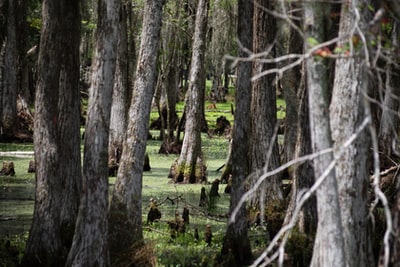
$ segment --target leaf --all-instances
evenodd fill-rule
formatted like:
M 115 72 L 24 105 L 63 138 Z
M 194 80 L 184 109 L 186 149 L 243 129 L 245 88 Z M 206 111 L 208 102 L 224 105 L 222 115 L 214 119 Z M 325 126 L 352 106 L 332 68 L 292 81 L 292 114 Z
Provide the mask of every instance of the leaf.
M 313 47 L 319 44 L 319 43 L 315 38 L 311 37 L 307 38 L 307 43 L 308 43 L 310 47 Z

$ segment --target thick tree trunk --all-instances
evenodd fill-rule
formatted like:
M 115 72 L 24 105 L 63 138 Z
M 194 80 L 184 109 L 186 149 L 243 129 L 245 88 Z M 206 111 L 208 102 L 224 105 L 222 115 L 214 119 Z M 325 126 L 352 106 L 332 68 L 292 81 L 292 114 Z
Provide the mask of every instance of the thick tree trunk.
M 238 69 L 237 86 L 235 100 L 236 107 L 233 130 L 232 151 L 232 189 L 230 203 L 230 213 L 235 209 L 245 191 L 243 183 L 249 173 L 248 143 L 250 134 L 250 127 L 249 123 L 250 117 L 250 112 L 251 94 L 248 93 L 251 91 L 252 62 L 239 62 Z M 246 207 L 242 206 L 236 217 L 234 222 L 229 224 L 226 231 L 221 252 L 222 257 L 229 258 L 233 256 L 235 262 L 225 263 L 225 266 L 231 265 L 242 266 L 248 264 L 252 261 L 252 254 L 250 242 L 248 236 L 247 216 Z M 245 0 L 239 0 L 238 3 L 239 16 L 238 21 L 238 37 L 242 45 L 247 49 L 251 49 L 252 45 L 252 30 L 253 2 Z M 239 50 L 239 56 L 247 56 L 244 50 Z
M 63 32 L 58 34 L 63 35 L 62 44 L 63 50 L 62 61 L 63 63 L 60 74 L 59 117 L 60 159 L 60 165 L 59 170 L 63 188 L 62 203 L 60 221 L 61 219 L 61 238 L 64 246 L 68 248 L 71 246 L 78 212 L 82 186 L 81 152 L 80 145 L 81 140 L 80 129 L 80 108 L 79 73 L 80 64 L 79 59 L 80 29 L 81 22 L 79 1 L 72 1 L 67 4 L 62 1 L 62 8 L 65 20 L 65 25 L 63 28 Z
M 368 233 L 368 197 L 369 175 L 367 163 L 370 146 L 370 141 L 368 136 L 366 130 L 362 131 L 354 142 L 344 151 L 342 146 L 355 132 L 363 120 L 364 116 L 363 97 L 363 83 L 368 83 L 368 78 L 363 68 L 364 64 L 359 57 L 338 58 L 336 62 L 335 76 L 330 111 L 330 118 L 332 133 L 332 138 L 334 142 L 334 156 L 337 161 L 336 167 L 336 174 L 338 183 L 339 201 L 340 204 L 346 261 L 347 266 L 370 266 L 374 264 L 369 261 L 370 245 Z M 352 33 L 356 18 L 351 8 L 356 7 L 364 1 L 355 1 L 350 6 L 346 4 L 342 4 L 342 9 L 339 33 L 339 37 L 345 38 Z M 350 40 L 346 39 L 341 46 L 343 46 Z
M 274 129 L 277 127 L 276 90 L 274 83 L 274 75 L 268 75 L 255 80 L 252 85 L 251 116 L 250 160 L 251 167 L 251 171 L 267 171 L 275 169 L 280 166 L 280 159 L 277 138 L 272 139 L 275 133 Z M 256 53 L 267 51 L 274 41 L 276 31 L 275 27 L 276 21 L 273 16 L 264 10 L 273 10 L 274 1 L 254 1 L 253 34 L 253 52 Z M 283 201 L 282 183 L 280 174 L 267 178 L 260 189 L 264 195 L 265 200 L 263 204 L 267 205 Z M 272 68 L 273 64 L 265 64 L 256 60 L 253 64 L 253 75 L 259 74 L 267 69 Z M 260 201 L 260 192 L 253 197 L 252 206 L 257 206 Z M 270 52 L 274 57 L 274 50 Z M 269 150 L 272 154 L 267 154 Z M 256 174 L 256 179 L 260 176 Z
M 345 266 L 345 260 L 343 234 L 342 228 L 337 185 L 335 170 L 327 169 L 333 160 L 333 153 L 328 153 L 318 157 L 314 161 L 314 168 L 315 176 L 318 181 L 324 172 L 329 171 L 329 172 L 316 191 L 318 216 L 318 223 L 311 266 Z M 328 76 L 326 62 L 322 59 L 315 56 L 306 60 L 307 80 L 309 91 L 308 97 L 312 146 L 312 151 L 317 152 L 332 147 L 328 105 Z M 327 18 L 329 15 L 329 4 L 316 1 L 311 1 L 304 4 L 304 17 L 306 33 L 305 39 L 311 37 L 320 42 L 325 41 L 327 36 L 326 29 Z M 305 50 L 310 49 L 309 44 L 306 43 Z
M 204 116 L 205 73 L 205 60 L 206 38 L 209 0 L 200 0 L 197 7 L 196 20 L 193 44 L 191 65 L 189 77 L 189 88 L 186 97 L 186 114 L 185 133 L 183 141 L 182 150 L 178 162 L 178 169 L 175 181 L 187 183 L 192 183 L 199 182 L 202 177 L 197 177 L 195 171 L 203 168 L 201 161 L 202 156 L 201 149 L 201 132 L 202 120 Z
M 111 257 L 113 258 L 119 254 L 127 250 L 133 245 L 141 245 L 143 241 L 142 224 L 142 184 L 143 168 L 148 132 L 151 104 L 156 84 L 156 71 L 160 34 L 162 19 L 162 8 L 165 1 L 153 0 L 147 0 L 145 3 L 142 35 L 135 80 L 129 113 L 127 136 L 124 142 L 124 148 L 121 159 L 118 175 L 113 192 L 109 212 L 109 223 L 110 227 L 109 238 Z
M 78 98 L 72 99 L 74 95 L 73 90 L 77 90 L 76 70 L 77 64 L 76 51 L 77 45 L 68 43 L 71 54 L 68 58 L 63 55 L 65 35 L 64 26 L 72 22 L 71 29 L 75 31 L 73 40 L 78 41 L 79 29 L 74 27 L 79 24 L 79 12 L 73 11 L 73 15 L 67 21 L 65 14 L 61 14 L 65 1 L 43 1 L 42 8 L 42 16 L 43 20 L 38 67 L 38 76 L 36 92 L 34 129 L 34 140 L 36 167 L 36 183 L 35 206 L 32 225 L 23 260 L 23 266 L 54 266 L 63 264 L 70 244 L 70 234 L 66 233 L 63 223 L 71 223 L 76 215 L 72 210 L 70 214 L 64 212 L 66 207 L 64 201 L 74 201 L 71 205 L 76 209 L 76 195 L 69 199 L 65 191 L 70 190 L 79 178 L 79 170 L 80 160 L 75 158 L 70 164 L 79 164 L 74 166 L 60 163 L 66 158 L 60 158 L 70 149 L 71 154 L 76 155 L 76 148 L 79 152 L 79 142 L 74 144 L 78 133 L 73 132 L 78 128 L 58 112 L 64 112 L 67 105 L 71 105 L 71 111 L 76 110 Z M 73 183 L 63 184 L 63 179 L 72 173 L 60 171 L 64 167 L 73 169 L 76 177 L 68 177 Z M 80 5 L 76 4 L 69 6 L 73 9 Z M 71 191 L 72 195 L 77 191 Z
M 117 36 L 120 2 L 119 0 L 111 1 L 99 0 L 98 5 L 99 14 L 97 27 L 96 48 L 93 63 L 93 69 L 89 94 L 88 116 L 85 131 L 84 159 L 83 164 L 83 182 L 82 195 L 72 247 L 69 253 L 66 266 L 109 266 L 108 241 L 108 170 L 107 166 L 110 117 L 116 60 Z

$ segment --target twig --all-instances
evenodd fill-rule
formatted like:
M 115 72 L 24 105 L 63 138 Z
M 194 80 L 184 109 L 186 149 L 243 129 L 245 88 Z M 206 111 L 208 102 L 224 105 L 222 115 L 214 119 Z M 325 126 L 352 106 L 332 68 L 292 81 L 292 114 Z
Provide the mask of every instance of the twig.
M 316 180 L 312 187 L 305 192 L 299 199 L 298 204 L 295 209 L 292 217 L 288 224 L 282 227 L 272 240 L 267 248 L 256 260 L 251 266 L 258 266 L 262 262 L 264 263 L 259 266 L 265 266 L 272 262 L 279 256 L 281 266 L 283 263 L 284 248 L 287 242 L 289 236 L 297 221 L 299 213 L 306 202 L 314 193 L 322 183 L 335 166 L 337 161 L 334 159 L 328 166 L 324 172 Z M 362 123 L 355 132 L 352 136 L 350 136 L 340 149 L 338 153 L 338 157 L 344 153 L 346 148 L 348 148 L 356 139 L 359 134 L 369 125 L 371 121 L 369 117 L 366 117 Z M 319 152 L 304 156 L 296 160 L 293 160 L 287 163 L 294 162 L 291 165 L 302 162 L 305 160 L 297 161 L 303 158 L 310 157 L 309 161 L 310 160 L 318 156 L 328 153 L 332 152 L 331 148 Z M 281 243 L 278 250 L 270 256 L 268 258 L 268 254 L 270 253 L 281 238 L 282 235 L 284 235 Z

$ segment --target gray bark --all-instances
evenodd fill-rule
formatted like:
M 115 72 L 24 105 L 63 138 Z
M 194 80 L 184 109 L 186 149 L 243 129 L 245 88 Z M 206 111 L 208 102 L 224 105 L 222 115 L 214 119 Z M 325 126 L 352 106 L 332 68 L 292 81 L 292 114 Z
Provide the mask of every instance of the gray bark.
M 235 102 L 235 111 L 231 157 L 232 161 L 232 189 L 230 203 L 230 213 L 234 210 L 245 191 L 243 184 L 249 173 L 249 167 L 248 148 L 250 133 L 250 116 L 251 90 L 252 62 L 239 62 L 237 72 L 237 80 Z M 221 254 L 227 258 L 234 257 L 235 262 L 225 264 L 235 264 L 238 266 L 242 266 L 251 262 L 252 258 L 252 254 L 250 242 L 248 236 L 248 230 L 246 212 L 246 207 L 242 206 L 236 216 L 235 222 L 228 225 L 224 238 Z M 245 0 L 238 0 L 238 6 L 239 14 L 237 31 L 239 40 L 244 47 L 248 49 L 252 49 L 252 34 L 253 2 Z M 245 57 L 247 52 L 240 50 L 239 57 Z
M 296 66 L 286 71 L 281 79 L 279 80 L 282 87 L 282 94 L 286 104 L 284 124 L 284 134 L 282 162 L 287 162 L 293 159 L 295 153 L 297 136 L 299 123 L 298 118 L 301 102 L 300 104 L 298 99 L 302 89 L 301 86 L 304 86 L 304 82 L 301 82 L 302 76 L 302 66 Z M 277 44 L 277 52 L 278 56 L 289 54 L 301 54 L 303 51 L 303 40 L 297 31 L 285 20 L 278 20 Z M 296 11 L 300 9 L 298 1 L 290 4 L 276 4 L 280 6 L 278 12 L 290 12 L 291 15 L 301 17 L 301 12 Z M 287 65 L 294 61 L 294 59 L 289 59 L 282 63 L 278 63 L 278 65 Z M 292 21 L 298 26 L 303 22 L 301 21 Z M 303 124 L 299 126 L 305 126 Z
M 154 93 L 156 82 L 156 71 L 162 16 L 162 8 L 165 1 L 153 0 L 148 0 L 145 2 L 143 26 L 141 41 L 131 103 L 129 111 L 128 120 L 127 136 L 124 142 L 122 155 L 118 175 L 112 195 L 109 211 L 109 220 L 110 230 L 109 234 L 110 252 L 114 255 L 120 253 L 134 245 L 139 245 L 143 242 L 142 223 L 142 183 L 143 169 L 147 139 L 152 98 Z
M 114 77 L 114 82 L 111 111 L 110 126 L 110 136 L 108 152 L 109 150 L 109 159 L 114 159 L 119 160 L 118 157 L 122 151 L 122 147 L 127 127 L 127 117 L 129 106 L 129 92 L 130 86 L 129 63 L 130 59 L 128 49 L 128 32 L 127 23 L 128 7 L 127 3 L 122 3 L 119 12 L 120 15 L 118 33 L 118 41 L 117 56 L 116 69 Z
M 336 172 L 338 182 L 339 200 L 341 211 L 344 245 L 347 266 L 371 266 L 373 262 L 369 262 L 369 247 L 370 245 L 367 231 L 368 225 L 368 196 L 369 176 L 367 163 L 370 146 L 369 143 L 369 136 L 365 130 L 360 133 L 355 141 L 344 151 L 342 151 L 342 146 L 355 132 L 363 120 L 364 115 L 363 98 L 363 83 L 368 83 L 368 78 L 366 74 L 363 70 L 363 63 L 361 58 L 356 55 L 352 57 L 339 58 L 336 62 L 335 76 L 330 111 L 330 120 L 332 132 L 332 138 L 334 142 L 334 156 L 337 161 Z M 339 37 L 343 37 L 349 35 L 354 27 L 355 19 L 352 9 L 347 5 L 342 5 L 342 9 L 339 33 Z M 353 3 L 352 6 L 357 6 L 364 0 L 359 3 Z
M 276 169 L 280 164 L 280 159 L 277 138 L 277 134 L 273 140 L 275 132 L 274 130 L 277 126 L 276 91 L 274 81 L 274 75 L 268 75 L 260 78 L 253 82 L 252 86 L 251 115 L 250 162 L 251 171 L 257 172 L 262 170 L 265 171 Z M 259 53 L 267 51 L 274 41 L 276 31 L 275 27 L 276 21 L 273 16 L 268 14 L 265 10 L 273 10 L 274 1 L 254 1 L 253 34 L 253 53 Z M 281 202 L 283 198 L 281 175 L 275 175 L 264 181 L 261 189 L 264 193 L 265 200 L 265 204 Z M 275 66 L 272 64 L 264 64 L 257 60 L 253 62 L 253 76 Z M 259 195 L 253 197 L 252 206 L 260 204 Z M 269 56 L 275 56 L 274 50 L 272 50 Z M 272 145 L 271 154 L 267 154 Z
M 397 114 L 400 106 L 400 76 L 399 72 L 398 67 L 394 66 L 390 61 L 386 65 L 386 73 L 385 94 L 380 122 L 379 134 L 378 138 L 380 151 L 390 157 L 394 152 L 395 154 L 394 148 L 399 144 L 398 135 L 398 129 L 400 125 L 399 115 Z M 393 25 L 392 38 L 392 45 L 397 48 L 400 44 L 400 23 L 395 21 Z
M 311 266 L 345 266 L 344 243 L 342 233 L 341 219 L 335 170 L 332 169 L 316 191 L 317 200 L 318 222 L 313 254 Z M 306 60 L 307 80 L 309 91 L 308 95 L 311 137 L 312 143 L 312 151 L 315 152 L 332 147 L 328 105 L 328 76 L 326 63 L 320 57 L 313 57 Z M 306 33 L 306 38 L 311 37 L 321 42 L 326 40 L 326 25 L 329 12 L 329 4 L 316 1 L 311 1 L 304 4 L 304 18 Z M 317 180 L 327 169 L 333 159 L 333 153 L 328 153 L 318 157 L 313 161 L 314 165 L 314 172 Z M 305 50 L 310 49 L 306 42 Z
M 311 144 L 308 101 L 308 89 L 305 83 L 305 77 L 303 76 L 299 82 L 299 88 L 297 96 L 298 106 L 297 124 L 296 144 L 293 157 L 295 159 L 312 153 Z M 286 213 L 284 224 L 287 224 L 292 219 L 292 215 L 297 205 L 299 194 L 304 190 L 311 188 L 315 180 L 313 167 L 311 162 L 307 161 L 301 164 L 293 166 L 292 177 L 292 185 L 289 204 Z M 312 197 L 304 206 L 301 212 L 300 212 L 297 224 L 299 231 L 306 234 L 314 235 L 317 227 L 317 214 L 315 197 Z
M 388 64 L 387 69 L 387 74 L 386 89 L 384 105 L 384 109 L 382 113 L 382 117 L 379 142 L 387 139 L 387 145 L 391 145 L 395 137 L 397 141 L 397 132 L 394 131 L 398 128 L 399 119 L 396 113 L 392 113 L 398 110 L 399 106 L 398 102 L 399 100 L 400 77 L 394 66 Z M 400 266 L 400 240 L 399 236 L 400 230 L 400 190 L 398 190 L 396 196 L 396 201 L 392 211 L 393 225 L 393 233 L 395 233 L 390 244 L 390 262 L 391 266 L 398 267 Z M 400 24 L 396 21 L 394 24 L 394 28 L 392 35 L 393 44 L 398 46 L 400 39 Z M 381 149 L 387 153 L 390 151 L 387 146 L 383 146 L 387 149 Z M 389 124 L 383 128 L 383 124 Z M 378 262 L 382 263 L 385 262 L 381 260 Z M 387 122 L 382 121 L 385 118 Z M 396 105 L 398 109 L 394 109 Z
M 195 29 L 192 50 L 191 66 L 189 76 L 189 87 L 186 96 L 186 114 L 185 133 L 183 141 L 182 150 L 178 162 L 178 177 L 182 176 L 182 178 L 176 178 L 180 181 L 193 183 L 196 182 L 196 168 L 200 168 L 203 166 L 198 166 L 198 159 L 202 158 L 201 151 L 201 135 L 202 117 L 204 109 L 205 77 L 205 62 L 206 40 L 208 13 L 208 8 L 209 4 L 208 0 L 200 0 L 197 7 Z
M 82 196 L 72 246 L 68 256 L 66 266 L 109 266 L 108 243 L 108 217 L 108 170 L 107 166 L 110 117 L 116 60 L 117 36 L 120 0 L 111 1 L 99 0 L 98 5 L 99 9 L 95 53 L 93 61 L 93 70 L 91 78 L 91 86 L 89 92 L 89 102 L 87 120 L 85 131 Z
M 80 21 L 79 12 L 79 2 L 69 3 L 62 1 L 44 1 L 42 13 L 43 21 L 38 67 L 38 75 L 35 106 L 34 138 L 36 169 L 36 184 L 35 207 L 32 225 L 22 264 L 26 266 L 57 266 L 63 264 L 71 242 L 76 217 L 79 198 L 81 175 L 79 120 L 79 92 L 78 88 L 79 76 L 79 58 L 78 54 Z

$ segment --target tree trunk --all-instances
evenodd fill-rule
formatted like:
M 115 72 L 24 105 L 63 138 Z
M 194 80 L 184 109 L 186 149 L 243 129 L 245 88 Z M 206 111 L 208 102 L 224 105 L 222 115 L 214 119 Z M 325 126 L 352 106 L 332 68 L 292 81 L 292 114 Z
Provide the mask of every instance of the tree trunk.
M 284 134 L 283 147 L 282 162 L 287 162 L 293 159 L 295 154 L 299 123 L 299 112 L 301 103 L 299 103 L 300 93 L 304 88 L 300 88 L 301 85 L 306 86 L 301 82 L 302 76 L 302 66 L 296 66 L 286 71 L 283 76 L 279 81 L 282 88 L 282 92 L 286 105 L 284 124 Z M 277 34 L 279 39 L 277 43 L 278 56 L 289 54 L 301 54 L 303 51 L 303 40 L 297 31 L 285 20 L 279 20 L 278 22 L 281 27 Z M 279 12 L 290 12 L 292 15 L 301 17 L 300 7 L 298 2 L 292 2 L 294 3 L 284 5 L 285 9 L 279 8 Z M 290 59 L 277 65 L 287 65 L 293 62 L 295 59 Z M 293 21 L 296 25 L 300 27 L 302 21 Z
M 293 159 L 310 154 L 312 151 L 311 147 L 310 124 L 309 119 L 308 96 L 307 87 L 305 84 L 305 76 L 302 76 L 298 82 L 299 86 L 298 90 L 297 99 L 298 103 L 297 128 L 296 144 L 294 152 Z M 313 167 L 311 162 L 307 161 L 301 164 L 293 166 L 291 188 L 290 200 L 285 217 L 284 224 L 287 224 L 292 219 L 292 215 L 298 202 L 299 195 L 303 190 L 311 188 L 315 180 Z M 315 234 L 317 226 L 317 214 L 315 197 L 312 197 L 304 206 L 300 214 L 297 222 L 298 230 L 302 233 L 313 236 Z
M 379 149 L 386 157 L 393 157 L 395 152 L 394 149 L 399 145 L 398 136 L 398 132 L 400 121 L 397 113 L 400 106 L 399 102 L 400 94 L 400 75 L 397 67 L 389 61 L 386 65 L 386 73 L 385 94 L 380 122 L 379 135 L 378 137 L 379 141 Z M 392 39 L 392 45 L 395 47 L 399 47 L 400 23 L 396 21 L 393 22 Z M 383 156 L 381 161 L 385 162 L 385 158 Z
M 209 5 L 208 0 L 199 0 L 197 8 L 195 30 L 193 43 L 191 65 L 189 77 L 189 88 L 186 97 L 186 114 L 185 133 L 183 141 L 182 150 L 178 162 L 178 170 L 174 181 L 188 183 L 194 183 L 200 181 L 205 178 L 197 176 L 195 171 L 203 168 L 201 161 L 202 156 L 201 149 L 201 134 L 202 118 L 204 114 L 205 73 L 205 57 L 208 10 Z
M 2 99 L 0 114 L 1 114 L 0 123 L 1 121 L 0 130 L 0 136 L 1 140 L 7 140 L 13 138 L 16 129 L 17 121 L 17 112 L 16 108 L 18 80 L 17 82 L 18 66 L 17 25 L 17 9 L 18 3 L 14 0 L 8 0 L 7 13 L 7 36 L 5 45 L 4 60 L 4 65 L 2 78 L 4 79 L 2 90 L 1 101 Z
M 43 1 L 42 14 L 43 21 L 38 66 L 38 75 L 35 106 L 34 135 L 35 158 L 36 164 L 36 185 L 35 206 L 32 225 L 22 264 L 26 266 L 50 266 L 63 265 L 70 245 L 74 226 L 79 198 L 80 184 L 80 163 L 79 106 L 78 90 L 79 72 L 79 63 L 78 50 L 80 31 L 79 2 L 69 3 L 62 1 Z
M 8 6 L 8 0 L 0 0 L 0 46 L 3 47 L 3 45 L 5 38 L 7 34 L 6 32 L 7 28 L 6 26 L 7 22 L 7 18 L 8 10 L 7 12 Z
M 386 89 L 379 135 L 380 151 L 381 151 L 390 156 L 393 152 L 393 144 L 398 144 L 398 139 L 397 132 L 399 121 L 396 111 L 399 111 L 399 102 L 400 77 L 398 71 L 398 67 L 396 67 L 390 63 L 387 63 L 386 68 Z M 400 232 L 400 190 L 397 190 L 395 202 L 392 209 L 393 233 L 390 243 L 390 266 L 396 267 L 400 267 L 400 240 L 399 236 Z M 395 20 L 392 33 L 392 41 L 394 46 L 399 45 L 400 24 Z M 396 180 L 398 181 L 399 178 L 396 172 Z M 400 61 L 397 54 L 397 62 Z M 380 263 L 384 262 L 381 258 Z
M 318 188 L 316 192 L 317 200 L 318 222 L 313 254 L 311 266 L 345 266 L 344 243 L 342 233 L 341 219 L 335 170 L 333 168 L 329 171 L 329 166 L 333 160 L 333 153 L 327 153 L 314 159 L 314 170 L 317 181 L 319 180 L 324 172 L 330 171 Z M 328 74 L 326 68 L 326 62 L 320 58 L 315 56 L 306 60 L 307 79 L 307 83 L 309 90 L 308 98 L 310 117 L 310 123 L 312 146 L 312 151 L 317 152 L 332 147 L 329 117 L 329 108 L 327 96 L 328 94 Z M 304 4 L 304 17 L 306 33 L 305 38 L 315 38 L 318 42 L 326 41 L 327 32 L 326 34 L 327 18 L 330 12 L 329 4 L 316 1 L 311 1 Z M 305 47 L 306 51 L 310 48 L 310 44 L 306 43 Z
M 251 116 L 250 158 L 251 170 L 255 172 L 272 170 L 277 168 L 280 164 L 279 152 L 277 140 L 277 134 L 273 140 L 275 132 L 274 130 L 277 126 L 276 91 L 274 84 L 274 75 L 268 75 L 255 80 L 252 85 Z M 253 53 L 260 53 L 268 50 L 268 47 L 273 44 L 276 32 L 275 27 L 276 21 L 273 16 L 268 14 L 265 10 L 273 10 L 274 1 L 254 1 L 253 34 Z M 253 197 L 252 206 L 256 206 L 259 204 L 264 204 L 280 203 L 283 199 L 281 175 L 275 175 L 264 181 L 261 189 L 264 193 L 265 203 L 261 203 L 259 198 L 260 192 Z M 257 60 L 253 62 L 253 75 L 256 75 L 275 65 L 262 63 Z M 273 49 L 270 54 L 274 56 Z M 270 148 L 271 154 L 267 154 Z M 260 177 L 257 174 L 255 178 Z
M 119 254 L 127 250 L 133 245 L 141 245 L 143 241 L 142 224 L 142 183 L 143 169 L 148 131 L 148 125 L 150 114 L 152 99 L 156 84 L 156 70 L 162 18 L 162 8 L 165 1 L 153 0 L 147 0 L 145 3 L 142 35 L 131 104 L 129 111 L 129 118 L 126 138 L 124 142 L 122 155 L 118 175 L 113 192 L 109 212 L 109 220 L 110 230 L 109 234 L 110 250 L 112 259 Z
M 283 161 L 286 162 L 312 153 L 311 144 L 308 99 L 308 88 L 306 84 L 305 68 L 305 64 L 302 64 L 286 71 L 284 76 L 280 81 L 283 88 L 283 94 L 286 104 L 286 111 L 284 141 Z M 302 191 L 309 188 L 313 185 L 315 180 L 312 162 L 307 161 L 302 164 L 294 165 L 292 169 L 288 174 L 291 179 L 291 188 L 290 199 L 283 224 L 289 223 L 298 202 L 298 198 Z M 307 235 L 314 236 L 316 231 L 317 221 L 316 200 L 313 196 L 304 206 L 297 221 L 297 227 L 300 232 Z M 288 54 L 301 54 L 304 49 L 303 40 L 297 31 L 286 22 L 283 22 L 288 29 L 287 35 L 281 43 L 287 43 L 287 47 L 283 47 L 283 55 Z M 294 3 L 285 7 L 287 12 L 291 12 L 291 14 L 301 16 L 299 9 L 298 3 Z M 303 21 L 299 21 L 295 24 L 300 27 Z M 290 64 L 294 60 L 289 60 L 285 64 Z M 304 262 L 307 266 L 310 262 Z
M 161 93 L 166 95 L 165 101 L 161 104 L 160 113 L 161 125 L 165 126 L 166 133 L 161 136 L 163 140 L 160 149 L 160 153 L 174 153 L 176 147 L 179 147 L 177 138 L 175 139 L 174 133 L 179 119 L 176 113 L 176 104 L 178 100 L 179 72 L 178 60 L 181 52 L 181 45 L 179 41 L 179 34 L 181 30 L 178 24 L 182 23 L 181 8 L 182 1 L 176 1 L 175 8 L 174 6 L 175 12 L 168 20 L 177 20 L 177 23 L 172 23 L 166 27 L 163 32 L 163 52 L 161 57 L 162 59 L 162 69 L 161 78 L 162 82 L 161 87 Z M 162 128 L 163 134 L 164 132 L 163 126 Z
M 362 131 L 354 142 L 344 151 L 342 151 L 342 145 L 354 134 L 359 126 L 362 122 L 365 115 L 363 104 L 363 83 L 368 83 L 368 78 L 363 68 L 364 63 L 360 57 L 353 56 L 337 59 L 336 64 L 334 84 L 330 109 L 330 118 L 332 133 L 332 138 L 334 142 L 334 156 L 337 161 L 336 167 L 336 172 L 338 183 L 339 200 L 341 211 L 345 256 L 347 266 L 370 266 L 374 264 L 369 261 L 370 244 L 367 230 L 368 226 L 368 197 L 369 175 L 367 163 L 370 146 L 370 140 L 366 130 Z M 342 4 L 342 9 L 339 33 L 339 37 L 345 38 L 352 33 L 356 18 L 353 14 L 352 7 L 356 7 L 364 1 L 356 1 L 360 3 L 353 2 L 350 6 L 346 4 Z M 344 47 L 348 39 L 341 44 Z
M 109 157 L 108 163 L 110 163 L 118 165 L 120 160 L 120 156 L 122 152 L 127 126 L 127 117 L 129 105 L 129 94 L 130 84 L 129 67 L 130 55 L 128 51 L 128 34 L 127 21 L 128 13 L 132 11 L 128 9 L 128 3 L 122 3 L 119 12 L 120 15 L 118 33 L 118 41 L 117 56 L 116 69 L 114 77 L 114 81 L 110 122 L 110 138 L 108 147 Z
M 225 62 L 224 57 L 229 51 L 229 45 L 232 40 L 230 39 L 231 25 L 231 18 L 229 18 L 231 8 L 231 4 L 226 1 L 217 0 L 215 1 L 210 26 L 211 37 L 210 48 L 207 52 L 211 60 L 211 69 L 210 69 L 212 76 L 212 86 L 210 94 L 212 100 L 216 102 L 224 102 L 226 101 L 225 97 L 229 87 L 224 87 L 223 80 L 223 75 L 225 71 L 227 63 Z
M 249 92 L 251 90 L 252 62 L 239 62 L 237 76 L 237 85 L 235 101 L 236 106 L 235 113 L 233 130 L 232 151 L 232 189 L 230 203 L 230 213 L 234 210 L 245 191 L 243 183 L 249 173 L 248 145 L 250 133 L 250 124 L 249 126 L 251 95 Z M 224 238 L 221 252 L 221 256 L 227 258 L 234 257 L 234 263 L 226 263 L 225 266 L 232 265 L 242 266 L 248 264 L 252 261 L 252 254 L 250 242 L 248 236 L 247 216 L 246 207 L 242 206 L 236 217 L 234 222 L 228 225 Z M 237 33 L 240 42 L 246 49 L 252 49 L 252 32 L 253 2 L 245 0 L 238 0 L 238 8 L 239 12 Z M 238 57 L 246 57 L 246 52 L 240 49 Z
M 81 142 L 80 127 L 80 108 L 79 73 L 80 64 L 79 57 L 80 31 L 80 26 L 81 22 L 79 1 L 67 3 L 61 1 L 64 18 L 65 26 L 61 35 L 63 36 L 62 51 L 63 52 L 62 59 L 63 64 L 60 71 L 59 117 L 60 156 L 60 165 L 59 170 L 63 188 L 62 203 L 60 221 L 61 219 L 61 238 L 64 246 L 69 249 L 71 247 L 76 220 L 77 218 L 82 187 L 81 151 L 80 146 Z
M 99 0 L 98 5 L 98 18 L 95 55 L 93 62 L 93 70 L 91 78 L 91 86 L 89 92 L 89 101 L 87 121 L 85 132 L 84 159 L 83 164 L 83 182 L 82 195 L 72 247 L 69 253 L 66 266 L 109 266 L 108 243 L 108 219 L 107 215 L 108 205 L 108 146 L 112 93 L 116 61 L 117 33 L 119 16 L 120 0 L 111 1 Z

